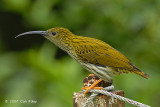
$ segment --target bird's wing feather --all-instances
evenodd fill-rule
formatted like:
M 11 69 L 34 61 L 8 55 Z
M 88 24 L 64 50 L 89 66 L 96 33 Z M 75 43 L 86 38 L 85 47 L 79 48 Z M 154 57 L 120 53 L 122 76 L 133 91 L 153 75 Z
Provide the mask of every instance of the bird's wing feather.
M 81 60 L 81 62 L 94 64 L 94 65 L 106 67 L 111 67 L 113 69 L 114 73 L 124 73 L 133 72 L 145 78 L 149 78 L 149 76 L 143 72 L 142 72 L 132 64 L 130 60 L 125 56 L 121 53 L 115 49 L 111 47 L 111 46 L 100 40 L 95 39 L 86 37 L 82 37 L 84 38 L 79 38 L 74 40 L 72 46 L 73 44 L 74 50 L 78 58 L 78 60 Z
M 102 41 L 93 39 L 91 42 L 91 40 L 87 41 L 80 42 L 82 43 L 80 44 L 75 45 L 78 46 L 74 48 L 77 55 L 80 61 L 81 59 L 84 62 L 94 64 L 100 66 L 106 66 L 118 68 L 131 70 L 132 68 L 133 70 L 133 66 L 131 64 L 130 60 L 118 51 L 117 50 L 113 48 L 109 45 Z

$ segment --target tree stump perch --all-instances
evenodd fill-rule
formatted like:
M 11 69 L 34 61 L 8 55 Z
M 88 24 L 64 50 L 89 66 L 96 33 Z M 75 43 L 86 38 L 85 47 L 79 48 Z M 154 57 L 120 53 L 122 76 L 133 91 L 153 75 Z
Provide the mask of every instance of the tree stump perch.
M 100 94 L 94 98 L 88 105 L 88 107 L 125 107 L 125 102 L 119 100 L 115 98 L 110 97 L 110 96 Z M 84 92 L 80 91 L 82 92 L 77 92 L 73 93 L 73 107 L 83 107 L 87 100 L 90 96 L 91 94 L 90 92 L 85 95 L 84 96 Z M 99 78 L 94 75 L 89 75 L 88 77 L 84 79 L 83 84 L 84 87 L 89 86 L 91 86 L 96 80 L 97 82 Z M 109 83 L 107 82 L 103 81 L 101 82 L 96 86 L 98 87 L 102 87 L 111 86 L 112 84 L 113 83 Z M 125 96 L 124 91 L 119 90 L 113 91 L 114 90 L 110 91 L 111 93 L 116 94 L 121 96 Z
M 87 106 L 90 107 L 125 107 L 125 102 L 119 100 L 108 96 L 106 95 L 99 95 L 95 97 L 93 101 L 91 101 L 91 103 Z M 73 107 L 83 107 L 83 106 L 91 94 L 90 93 L 85 95 L 84 96 L 84 92 L 75 92 L 73 95 Z M 122 96 L 124 96 L 124 91 L 116 90 L 118 91 L 112 91 L 112 93 Z

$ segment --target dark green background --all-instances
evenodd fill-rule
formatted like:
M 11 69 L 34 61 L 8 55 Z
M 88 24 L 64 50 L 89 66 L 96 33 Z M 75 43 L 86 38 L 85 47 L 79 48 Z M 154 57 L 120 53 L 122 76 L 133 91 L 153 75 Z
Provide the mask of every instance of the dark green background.
M 114 82 L 115 90 L 124 90 L 126 97 L 152 106 L 153 107 L 159 107 L 160 103 L 160 0 L 1 0 L 0 3 L 0 107 L 72 107 L 72 93 L 81 91 L 82 83 L 83 79 L 90 73 L 85 70 L 75 61 L 64 52 L 59 49 L 53 44 L 39 35 L 29 35 L 15 39 L 14 37 L 19 34 L 27 31 L 36 30 L 46 30 L 53 27 L 65 27 L 71 30 L 74 34 L 92 37 L 100 39 L 106 42 L 124 54 L 140 69 L 151 76 L 148 80 L 135 74 L 125 74 L 114 77 Z M 20 101 L 27 100 L 36 100 L 37 104 L 27 103 L 5 103 L 6 99 L 7 101 L 16 100 Z M 126 104 L 127 107 L 133 107 L 132 105 Z

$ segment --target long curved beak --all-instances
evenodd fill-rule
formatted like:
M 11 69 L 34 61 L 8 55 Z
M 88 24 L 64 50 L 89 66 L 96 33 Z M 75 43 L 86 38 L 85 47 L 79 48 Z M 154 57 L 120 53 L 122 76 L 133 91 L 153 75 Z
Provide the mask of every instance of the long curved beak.
M 15 38 L 25 35 L 36 34 L 38 34 L 47 36 L 49 35 L 45 32 L 47 31 L 30 31 L 28 32 L 27 32 L 17 35 Z

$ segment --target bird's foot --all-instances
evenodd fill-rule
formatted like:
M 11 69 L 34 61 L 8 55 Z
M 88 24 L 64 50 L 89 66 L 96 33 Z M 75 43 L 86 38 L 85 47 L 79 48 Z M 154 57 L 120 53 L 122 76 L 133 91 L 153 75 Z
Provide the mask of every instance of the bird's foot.
M 90 87 L 86 86 L 86 87 L 81 88 L 81 90 L 89 90 L 87 91 L 91 90 Z M 94 87 L 91 89 L 97 89 L 100 90 L 105 88 L 102 87 Z
M 86 87 L 81 88 L 81 90 L 86 90 L 84 93 L 85 96 L 87 92 L 92 89 L 96 89 L 100 90 L 105 88 L 101 87 L 93 87 L 89 86 L 91 87 L 86 86 Z
M 93 74 L 90 74 L 89 76 L 84 79 L 83 84 L 83 88 L 80 89 L 85 89 L 86 90 L 84 94 L 86 94 L 89 90 L 94 89 L 100 89 L 98 90 L 103 89 L 103 87 L 111 86 L 112 83 L 106 82 L 99 78 Z
M 89 90 L 94 89 L 103 89 L 103 87 L 95 87 L 96 85 L 102 81 L 102 79 L 99 79 L 99 80 L 95 82 L 90 86 L 89 87 L 87 86 L 81 89 L 85 89 L 87 90 L 83 93 L 86 94 Z

